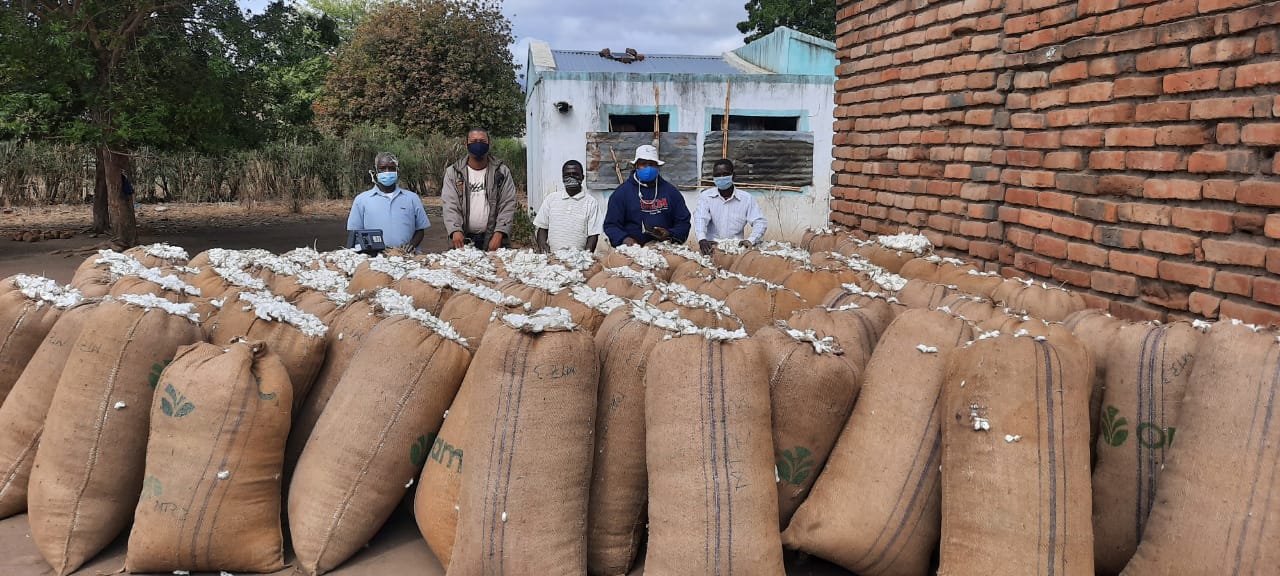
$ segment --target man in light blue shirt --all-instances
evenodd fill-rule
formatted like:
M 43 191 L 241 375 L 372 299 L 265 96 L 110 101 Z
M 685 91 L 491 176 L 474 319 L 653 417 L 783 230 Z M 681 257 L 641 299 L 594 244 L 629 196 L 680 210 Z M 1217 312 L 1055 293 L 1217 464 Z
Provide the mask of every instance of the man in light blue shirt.
M 401 248 L 408 252 L 416 253 L 424 237 L 425 231 L 430 225 L 420 197 L 413 192 L 398 187 L 398 158 L 389 152 L 381 152 L 375 158 L 375 171 L 369 171 L 375 187 L 360 194 L 354 200 L 348 220 L 347 230 L 378 229 L 383 231 L 384 244 L 389 248 Z
M 705 254 L 711 254 L 715 247 L 715 239 L 739 238 L 743 246 L 750 247 L 758 243 L 763 237 L 767 228 L 767 221 L 754 198 L 746 191 L 739 192 L 733 184 L 734 166 L 729 159 L 720 159 L 713 165 L 713 175 L 716 186 L 705 190 L 699 195 L 699 201 L 693 219 L 693 230 L 701 251 Z M 744 239 L 745 226 L 751 224 L 751 238 Z

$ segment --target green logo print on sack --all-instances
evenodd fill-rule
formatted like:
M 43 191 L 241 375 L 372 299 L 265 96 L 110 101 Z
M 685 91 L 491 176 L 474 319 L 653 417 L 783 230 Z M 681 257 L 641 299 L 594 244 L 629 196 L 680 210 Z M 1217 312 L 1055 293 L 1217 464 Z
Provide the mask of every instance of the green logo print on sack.
M 790 450 L 784 450 L 780 459 L 776 463 L 778 476 L 780 481 L 792 484 L 801 484 L 811 475 L 814 464 L 811 451 L 801 446 L 797 446 Z
M 411 447 L 410 452 L 410 459 L 412 464 L 416 467 L 420 467 L 424 466 L 428 457 L 430 452 L 430 448 L 436 437 L 436 433 L 432 433 L 428 435 L 420 436 Z
M 162 485 L 159 479 L 154 476 L 146 476 L 144 480 L 141 496 L 142 501 L 152 498 L 159 498 L 163 493 Z
M 1163 428 L 1157 424 L 1148 422 L 1140 422 L 1135 430 L 1138 441 L 1143 448 L 1152 449 L 1161 449 L 1169 447 L 1173 442 L 1176 431 L 1176 427 Z M 1107 406 L 1101 422 L 1103 440 L 1112 447 L 1120 447 L 1124 445 L 1129 435 L 1127 418 L 1117 417 L 1119 410 L 1113 406 Z
M 160 378 L 164 370 L 173 360 L 166 360 L 162 363 L 157 363 L 152 366 L 148 377 L 148 381 L 151 388 L 153 390 L 157 389 Z
M 1123 445 L 1127 438 L 1129 433 L 1127 429 L 1127 419 L 1123 417 L 1117 418 L 1119 410 L 1113 406 L 1107 406 L 1105 413 L 1102 418 L 1101 426 L 1104 439 L 1109 446 L 1116 447 Z
M 161 398 L 161 409 L 164 415 L 176 418 L 180 418 L 189 414 L 195 409 L 195 405 L 188 401 L 186 397 L 175 390 L 171 384 L 167 384 L 164 389 L 166 396 Z

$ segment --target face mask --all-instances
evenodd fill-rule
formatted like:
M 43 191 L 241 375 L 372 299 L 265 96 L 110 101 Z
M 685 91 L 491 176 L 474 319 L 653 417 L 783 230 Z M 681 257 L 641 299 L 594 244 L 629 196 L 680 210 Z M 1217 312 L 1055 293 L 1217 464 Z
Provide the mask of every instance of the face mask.
M 376 175 L 376 179 L 379 184 L 389 187 L 394 186 L 398 180 L 398 172 L 381 172 Z
M 714 180 L 715 185 L 718 189 L 722 191 L 730 189 L 733 185 L 733 176 L 723 176 L 715 177 Z
M 467 149 L 470 155 L 476 158 L 483 158 L 489 150 L 489 144 L 485 142 L 474 142 L 467 145 Z
M 657 167 L 651 166 L 647 166 L 637 170 L 636 173 L 638 178 L 641 182 L 648 183 L 653 182 L 657 177 L 659 171 Z
M 563 184 L 566 190 L 572 193 L 580 189 L 582 183 L 579 179 L 571 177 L 563 177 Z

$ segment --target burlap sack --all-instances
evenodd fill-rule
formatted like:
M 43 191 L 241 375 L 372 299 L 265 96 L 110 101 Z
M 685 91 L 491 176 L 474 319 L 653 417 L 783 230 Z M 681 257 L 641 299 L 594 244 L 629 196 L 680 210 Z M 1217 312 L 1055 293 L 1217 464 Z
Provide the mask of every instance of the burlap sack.
M 1200 345 L 1178 417 L 1176 440 L 1166 454 L 1159 480 L 1159 496 L 1151 510 L 1138 551 L 1121 574 L 1130 576 L 1174 574 L 1192 576 L 1229 574 L 1274 575 L 1280 563 L 1280 498 L 1275 497 L 1278 462 L 1280 458 L 1280 426 L 1275 416 L 1280 400 L 1280 351 L 1275 334 L 1224 321 L 1215 324 Z
M 674 281 L 694 291 L 722 301 L 726 299 L 731 293 L 742 285 L 741 281 L 731 278 L 725 278 L 718 276 L 716 271 L 701 271 L 681 278 L 672 277 Z
M 939 428 L 941 386 L 947 359 L 958 347 L 972 338 L 972 330 L 961 321 L 942 312 L 916 309 L 906 311 L 889 325 L 865 370 L 859 399 L 808 499 L 799 508 L 783 536 L 784 545 L 828 560 L 867 576 L 925 574 L 939 537 L 940 515 L 939 467 L 941 442 Z
M 207 299 L 203 297 L 200 289 L 188 283 L 175 275 L 156 268 L 141 269 L 135 274 L 122 275 L 111 286 L 109 296 L 117 297 L 128 294 L 140 295 L 153 294 L 163 297 L 171 302 L 192 304 L 202 323 L 209 322 L 220 310 Z
M 976 270 L 968 270 L 956 269 L 948 270 L 944 269 L 939 275 L 939 283 L 957 286 L 962 293 L 989 299 L 998 287 L 1004 283 L 1004 278 L 997 273 L 991 272 L 980 272 Z
M 292 401 L 288 374 L 281 360 L 263 343 L 242 341 L 223 346 L 201 343 L 181 348 L 159 382 L 151 409 L 145 476 L 129 540 L 125 566 L 129 572 L 211 571 L 270 572 L 284 568 L 283 534 L 281 528 L 281 478 L 285 439 L 288 433 Z
M 831 309 L 824 307 L 817 307 L 796 312 L 787 322 L 792 328 L 800 330 L 814 330 L 819 338 L 830 336 L 835 338 L 843 352 L 845 359 L 851 362 L 860 377 L 884 331 L 894 319 L 887 306 L 864 308 L 854 307 Z
M 414 514 L 419 530 L 443 568 L 449 567 L 457 530 L 462 480 L 464 472 L 464 458 L 468 444 L 465 432 L 470 415 L 469 392 L 477 386 L 475 379 L 487 372 L 473 361 L 446 414 L 438 434 L 426 435 L 428 449 L 414 498 Z M 473 458 L 477 457 L 477 452 L 473 451 Z
M 1012 279 L 1008 279 L 992 292 L 992 299 L 1019 314 L 1028 314 L 1034 317 L 1050 321 L 1061 322 L 1074 313 L 1086 308 L 1083 299 L 1078 293 L 1042 283 Z
M 125 251 L 124 254 L 136 259 L 148 268 L 161 268 L 171 266 L 181 266 L 187 264 L 189 257 L 187 252 L 183 248 L 162 243 L 136 246 Z
M 625 299 L 609 294 L 607 290 L 590 288 L 585 285 L 579 285 L 561 292 L 554 297 L 550 305 L 568 310 L 574 323 L 583 329 L 596 334 L 608 315 L 625 304 Z
M 463 477 L 459 523 L 448 574 L 583 575 L 587 568 L 587 513 L 591 473 L 594 425 L 590 416 L 596 409 L 598 366 L 591 334 L 573 327 L 566 311 L 548 307 L 531 316 L 509 315 L 495 324 L 475 360 L 482 372 L 474 381 L 465 436 L 474 440 L 472 466 Z
M 309 393 L 324 362 L 328 327 L 317 317 L 302 311 L 282 298 L 266 292 L 255 293 L 241 292 L 236 298 L 228 298 L 214 319 L 210 339 L 213 344 L 224 345 L 238 338 L 269 343 L 273 352 L 283 361 L 289 372 L 295 410 L 299 408 Z
M 934 309 L 939 307 L 943 301 L 957 291 L 949 286 L 916 279 L 907 282 L 906 286 L 897 292 L 896 296 L 902 304 L 910 308 Z
M 900 272 L 907 262 L 923 255 L 911 251 L 890 249 L 875 243 L 869 243 L 855 249 L 854 253 L 891 272 L 896 274 Z
M 938 309 L 976 323 L 980 323 L 988 320 L 997 314 L 1003 314 L 992 305 L 991 301 L 985 298 L 957 292 L 950 295 L 939 302 Z
M 410 272 L 400 279 L 392 283 L 390 287 L 400 293 L 409 296 L 413 299 L 415 308 L 424 310 L 433 315 L 440 316 L 447 300 L 457 292 L 455 287 L 461 285 L 464 281 L 455 274 L 447 270 L 421 268 Z
M 345 305 L 338 311 L 325 335 L 326 351 L 323 362 L 313 385 L 306 398 L 302 399 L 295 413 L 286 448 L 285 469 L 287 476 L 292 472 L 309 438 L 355 354 L 362 346 L 369 333 L 376 325 L 387 317 L 386 311 L 377 306 L 374 294 L 366 293 Z
M 836 269 L 801 268 L 795 270 L 784 279 L 782 285 L 796 292 L 804 299 L 809 302 L 816 303 L 821 302 L 832 290 L 840 288 L 843 284 L 857 281 L 857 276 L 852 271 Z
M 660 281 L 666 282 L 670 280 L 674 270 L 662 252 L 648 247 L 622 245 L 615 248 L 601 260 L 602 269 L 625 267 L 638 271 L 646 271 L 652 273 Z
M 682 317 L 702 327 L 736 330 L 743 327 L 743 323 L 724 302 L 675 283 L 658 283 L 646 302 L 663 310 L 676 311 Z
M 649 355 L 652 365 L 645 375 L 646 448 L 649 491 L 649 536 L 644 573 L 652 576 L 714 574 L 746 573 L 783 575 L 783 569 L 771 438 L 767 366 L 760 346 L 751 339 L 720 341 L 697 334 L 660 342 Z
M 412 271 L 421 267 L 419 263 L 411 259 L 398 256 L 387 257 L 379 256 L 367 260 L 359 265 L 351 279 L 348 289 L 353 295 L 365 291 L 375 291 L 379 289 L 389 287 Z
M 640 299 L 645 292 L 653 289 L 653 285 L 660 280 L 652 272 L 624 267 L 616 267 L 612 268 L 605 268 L 595 275 L 588 279 L 587 285 L 592 288 L 602 288 L 614 295 L 628 299 Z
M 5 518 L 27 510 L 28 480 L 57 383 L 76 341 L 95 305 L 91 302 L 75 306 L 63 312 L 33 355 L 8 396 L 0 407 L 0 446 L 0 518 Z
M 810 229 L 805 232 L 800 243 L 800 247 L 811 252 L 830 252 L 836 250 L 841 241 L 841 234 L 834 230 L 826 229 L 816 230 Z
M 943 519 L 939 576 L 1006 574 L 1034 574 L 1093 575 L 1087 407 L 1092 360 L 1083 345 L 1069 335 L 1045 340 L 1005 335 L 976 342 L 952 355 L 944 385 L 942 429 Z
M 1085 345 L 1094 361 L 1094 371 L 1090 399 L 1090 445 L 1093 452 L 1093 458 L 1096 463 L 1097 441 L 1099 436 L 1107 366 L 1110 364 L 1110 352 L 1116 335 L 1127 323 L 1108 314 L 1104 311 L 1096 309 L 1086 309 L 1070 315 L 1063 326 L 1068 329 Z
M 267 283 L 244 270 L 233 266 L 223 267 L 211 266 L 202 267 L 198 274 L 189 283 L 199 289 L 203 297 L 215 300 L 233 303 L 241 291 L 258 292 L 269 291 Z
M 1179 408 L 1195 362 L 1195 356 L 1202 333 L 1185 322 L 1169 325 L 1132 324 L 1120 329 L 1113 343 L 1106 372 L 1108 376 L 1104 394 L 1103 433 L 1097 444 L 1097 459 L 1093 472 L 1093 519 L 1096 569 L 1100 574 L 1119 574 L 1136 550 L 1159 487 L 1159 475 L 1176 429 Z
M 0 281 L 0 359 L 0 403 L 4 400 L 58 319 L 63 309 L 80 302 L 83 298 L 78 291 L 63 289 L 50 280 L 39 276 L 15 275 Z
M 780 323 L 778 327 L 764 328 L 754 336 L 768 361 L 774 455 L 778 478 L 777 489 L 780 529 L 785 529 L 795 511 L 808 496 L 853 408 L 860 386 L 861 367 L 846 355 L 836 337 L 808 332 Z
M 752 278 L 726 298 L 725 303 L 741 321 L 748 333 L 754 333 L 764 327 L 773 325 L 776 321 L 787 319 L 795 312 L 813 305 L 790 289 L 758 279 Z
M 918 279 L 930 282 L 947 284 L 952 282 L 943 281 L 944 277 L 949 278 L 955 277 L 957 273 L 962 274 L 970 270 L 977 270 L 976 266 L 955 259 L 943 258 L 936 256 L 915 258 L 905 263 L 898 274 L 909 279 Z
M 782 284 L 794 270 L 792 261 L 782 256 L 765 254 L 759 250 L 749 250 L 737 258 L 737 259 L 729 269 L 733 272 L 747 276 L 759 278 L 777 284 Z
M 822 306 L 832 309 L 837 309 L 852 306 L 872 311 L 877 315 L 888 314 L 890 320 L 906 309 L 894 295 L 873 291 L 867 291 L 856 285 L 850 284 L 829 292 L 822 302 Z
M 201 330 L 189 317 L 191 305 L 172 304 L 156 296 L 128 296 L 98 304 L 90 315 L 59 378 L 30 476 L 28 506 L 32 539 L 57 575 L 69 574 L 106 547 L 129 524 L 143 484 L 146 445 L 153 390 L 179 347 L 201 341 Z
M 307 290 L 291 303 L 300 310 L 317 317 L 327 325 L 331 325 L 340 309 L 352 300 L 353 296 L 344 291 L 338 292 L 324 292 L 313 290 Z
M 77 268 L 70 283 L 72 287 L 80 291 L 85 298 L 98 298 L 108 295 L 112 285 L 119 275 L 111 273 L 112 263 L 128 260 L 136 262 L 132 257 L 110 250 L 99 250 L 97 254 L 87 257 Z M 142 267 L 141 263 L 137 263 L 137 267 Z
M 495 289 L 473 283 L 465 291 L 450 297 L 443 307 L 440 318 L 449 323 L 464 337 L 472 348 L 478 350 L 491 323 L 499 316 L 517 310 L 522 310 L 525 302 Z
M 635 317 L 630 306 L 611 312 L 595 335 L 595 343 L 600 369 L 600 382 L 595 424 L 595 451 L 588 512 L 588 572 L 597 575 L 619 575 L 628 573 L 635 559 L 645 532 L 646 522 L 647 489 L 645 446 L 644 380 L 650 352 L 670 332 Z
M 307 574 L 320 574 L 332 570 L 356 553 L 375 535 L 417 478 L 429 447 L 425 435 L 438 432 L 444 414 L 456 394 L 470 362 L 470 354 L 451 327 L 419 310 L 410 315 L 393 317 L 375 326 L 351 361 L 308 440 L 292 476 L 288 497 L 288 524 L 299 567 Z

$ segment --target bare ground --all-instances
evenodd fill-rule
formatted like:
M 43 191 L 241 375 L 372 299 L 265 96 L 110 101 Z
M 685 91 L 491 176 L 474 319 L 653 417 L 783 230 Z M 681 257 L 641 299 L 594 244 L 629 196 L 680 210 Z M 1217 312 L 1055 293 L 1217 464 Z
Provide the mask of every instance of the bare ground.
M 300 214 L 291 213 L 284 204 L 259 203 L 250 210 L 239 204 L 179 204 L 143 205 L 138 212 L 140 241 L 144 243 L 163 242 L 184 247 L 192 255 L 214 247 L 234 249 L 261 248 L 279 253 L 301 246 L 312 246 L 320 250 L 340 248 L 346 240 L 345 226 L 350 203 L 343 200 L 309 203 Z M 109 238 L 89 233 L 92 216 L 90 206 L 62 206 L 8 208 L 0 216 L 0 278 L 19 273 L 44 275 L 63 283 L 69 282 L 77 266 L 99 248 L 110 247 Z M 448 247 L 440 217 L 439 198 L 425 198 L 424 202 L 431 222 L 422 246 L 424 251 L 442 251 Z M 14 240 L 14 236 L 26 232 L 71 232 L 74 237 L 28 242 Z

